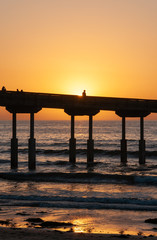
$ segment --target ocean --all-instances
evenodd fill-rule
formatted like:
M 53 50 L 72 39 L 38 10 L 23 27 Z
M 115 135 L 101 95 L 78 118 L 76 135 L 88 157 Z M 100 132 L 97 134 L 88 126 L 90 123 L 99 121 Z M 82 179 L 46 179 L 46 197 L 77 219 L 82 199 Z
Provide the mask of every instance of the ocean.
M 87 166 L 87 157 L 88 121 L 79 121 L 77 120 L 75 124 L 75 135 L 77 152 L 75 165 L 69 164 L 69 153 L 70 121 L 35 121 L 36 155 L 36 171 L 28 171 L 28 153 L 29 121 L 17 121 L 17 132 L 19 151 L 18 157 L 19 161 L 19 166 L 17 171 L 10 169 L 10 141 L 12 133 L 12 125 L 11 121 L 1 121 L 0 124 L 0 223 L 1 226 L 24 227 L 35 227 L 26 220 L 31 217 L 36 218 L 41 218 L 46 221 L 60 221 L 73 223 L 73 227 L 56 228 L 65 231 L 100 233 L 122 233 L 140 235 L 157 235 L 157 225 L 144 222 L 149 218 L 157 218 L 157 121 L 145 121 L 145 130 L 144 135 L 146 142 L 146 165 L 139 166 L 138 153 L 140 133 L 140 123 L 136 120 L 132 121 L 126 120 L 126 133 L 128 153 L 128 161 L 126 166 L 122 165 L 120 159 L 121 121 L 93 121 L 94 156 L 94 162 L 93 166 Z

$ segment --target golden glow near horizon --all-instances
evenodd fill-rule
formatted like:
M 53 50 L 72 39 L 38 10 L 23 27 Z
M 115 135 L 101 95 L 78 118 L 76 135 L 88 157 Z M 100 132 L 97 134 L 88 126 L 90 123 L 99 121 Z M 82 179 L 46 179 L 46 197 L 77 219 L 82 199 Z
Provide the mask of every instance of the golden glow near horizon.
M 157 23 L 156 19 L 157 5 L 157 0 L 135 0 L 137 1 L 125 0 L 81 0 L 77 1 L 69 0 L 66 1 L 62 0 L 55 1 L 45 0 L 21 0 L 6 0 L 0 2 L 1 45 L 0 46 L 1 55 L 0 62 L 0 87 L 4 86 L 9 90 L 23 89 L 25 91 L 71 94 L 81 95 L 82 91 L 86 89 L 88 95 L 119 97 L 128 97 L 157 99 L 157 70 L 156 66 L 157 58 Z M 57 110 L 51 111 L 46 110 L 38 114 L 37 118 L 44 119 L 63 119 L 67 118 L 62 110 Z M 115 114 L 106 112 L 99 115 L 98 119 L 111 119 L 115 118 Z M 2 109 L 1 114 L 2 118 L 8 118 Z

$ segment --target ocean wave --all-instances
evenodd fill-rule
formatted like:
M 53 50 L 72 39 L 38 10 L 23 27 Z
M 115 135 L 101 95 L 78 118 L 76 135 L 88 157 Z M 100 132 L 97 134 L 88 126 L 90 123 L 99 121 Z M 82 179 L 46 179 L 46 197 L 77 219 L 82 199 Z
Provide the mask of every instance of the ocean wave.
M 88 198 L 80 197 L 74 197 L 56 196 L 52 196 L 44 195 L 46 196 L 30 195 L 23 196 L 21 195 L 2 195 L 0 196 L 0 200 L 1 206 L 7 206 L 30 206 L 47 207 L 66 208 L 87 209 L 111 209 L 126 210 L 147 211 L 157 211 L 157 199 L 149 199 L 151 200 L 145 199 L 123 198 L 109 198 L 87 197 Z
M 68 148 L 56 149 L 48 149 L 36 148 L 36 154 L 38 155 L 63 156 L 68 156 L 69 154 L 69 150 Z M 119 157 L 121 153 L 121 150 L 119 149 L 106 149 L 96 148 L 95 147 L 94 152 L 95 157 L 109 156 L 110 157 Z M 87 148 L 79 148 L 77 149 L 76 150 L 76 154 L 80 156 L 88 155 L 87 154 Z M 151 158 L 157 157 L 157 151 L 145 151 L 146 157 Z M 128 152 L 127 150 L 127 155 L 131 157 L 136 157 L 137 159 L 139 155 L 139 151 L 133 151 L 129 150 Z M 23 148 L 19 147 L 18 152 L 20 154 L 28 154 L 28 147 Z M 5 154 L 5 153 L 10 154 L 10 147 L 6 148 L 8 149 L 0 149 L 0 153 Z
M 142 185 L 152 185 L 156 186 L 157 184 L 157 176 L 143 176 L 131 175 L 111 174 L 104 174 L 91 172 L 85 173 L 80 172 L 76 173 L 72 173 L 54 172 L 46 172 L 48 173 L 40 172 L 42 173 L 36 172 L 29 172 L 25 173 L 15 172 L 0 172 L 0 178 L 3 179 L 7 179 L 7 180 L 23 182 L 23 181 L 42 182 L 51 182 L 70 183 L 86 183 L 97 184 L 102 183 L 100 184 L 106 183 L 110 184 L 111 183 L 125 184 Z
M 8 163 L 6 164 L 10 163 L 10 160 L 2 159 L 0 159 L 0 164 L 5 164 Z
M 59 149 L 55 150 L 51 149 L 43 150 L 45 149 L 40 149 L 36 150 L 37 155 L 38 154 L 51 155 L 69 155 L 69 149 Z M 121 152 L 120 150 L 107 150 L 95 148 L 94 151 L 94 155 L 97 156 L 109 156 L 113 157 L 116 156 L 120 156 Z M 146 151 L 146 157 L 156 157 L 157 155 L 157 151 Z M 87 149 L 76 149 L 76 154 L 79 155 L 86 155 L 87 153 Z M 127 151 L 128 156 L 137 157 L 139 156 L 139 151 Z M 26 151 L 25 149 L 24 151 Z M 21 151 L 22 153 L 22 150 Z

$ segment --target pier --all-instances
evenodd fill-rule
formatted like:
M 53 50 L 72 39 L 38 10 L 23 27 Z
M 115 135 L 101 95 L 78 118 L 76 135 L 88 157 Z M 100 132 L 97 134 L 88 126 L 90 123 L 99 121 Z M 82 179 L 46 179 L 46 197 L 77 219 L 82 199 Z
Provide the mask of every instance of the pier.
M 87 164 L 92 164 L 94 161 L 94 150 L 93 127 L 93 117 L 101 111 L 113 111 L 121 118 L 122 124 L 121 152 L 121 163 L 126 165 L 127 161 L 127 150 L 126 127 L 126 121 L 127 117 L 132 118 L 138 117 L 140 122 L 139 143 L 139 164 L 145 164 L 145 150 L 144 127 L 144 118 L 148 116 L 151 113 L 157 113 L 157 100 L 138 99 L 128 98 L 118 98 L 104 97 L 86 96 L 85 92 L 82 96 L 73 95 L 53 94 L 16 91 L 7 91 L 2 90 L 0 93 L 0 106 L 5 107 L 7 111 L 12 114 L 12 128 L 11 151 L 11 169 L 18 169 L 18 141 L 16 132 L 17 118 L 17 113 L 26 113 L 30 115 L 30 137 L 28 140 L 28 168 L 31 170 L 35 170 L 36 166 L 36 141 L 34 131 L 34 115 L 36 114 L 44 108 L 50 108 L 63 109 L 65 113 L 71 117 L 71 124 L 69 144 L 69 162 L 75 165 L 76 159 L 76 149 L 75 126 L 75 117 L 87 115 L 89 118 L 89 136 L 87 142 Z

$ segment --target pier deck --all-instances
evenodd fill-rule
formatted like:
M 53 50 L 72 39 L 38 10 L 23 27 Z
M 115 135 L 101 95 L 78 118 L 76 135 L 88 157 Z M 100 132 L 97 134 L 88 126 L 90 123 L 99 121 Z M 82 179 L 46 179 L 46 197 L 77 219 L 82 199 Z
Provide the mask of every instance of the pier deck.
M 87 163 L 92 164 L 94 160 L 94 142 L 92 133 L 93 123 L 93 116 L 97 114 L 102 110 L 110 111 L 114 111 L 118 116 L 122 118 L 122 128 L 121 151 L 121 162 L 126 165 L 127 159 L 127 147 L 126 132 L 125 125 L 126 117 L 140 117 L 140 129 L 139 152 L 139 164 L 145 164 L 145 151 L 144 128 L 144 117 L 148 116 L 151 113 L 157 113 L 157 100 L 142 99 L 124 98 L 107 97 L 87 96 L 83 94 L 82 96 L 72 95 L 55 94 L 43 93 L 27 92 L 19 91 L 7 91 L 3 89 L 0 93 L 0 106 L 5 107 L 12 115 L 12 128 L 11 151 L 11 168 L 14 169 L 18 168 L 18 140 L 16 136 L 16 117 L 17 113 L 30 113 L 30 128 L 29 149 L 28 166 L 31 170 L 36 168 L 35 140 L 34 135 L 34 114 L 38 112 L 44 108 L 52 108 L 63 109 L 65 113 L 71 116 L 71 137 L 69 141 L 69 161 L 74 164 L 76 161 L 76 150 L 75 127 L 75 116 L 80 116 L 85 115 L 89 116 L 89 137 L 87 141 Z

